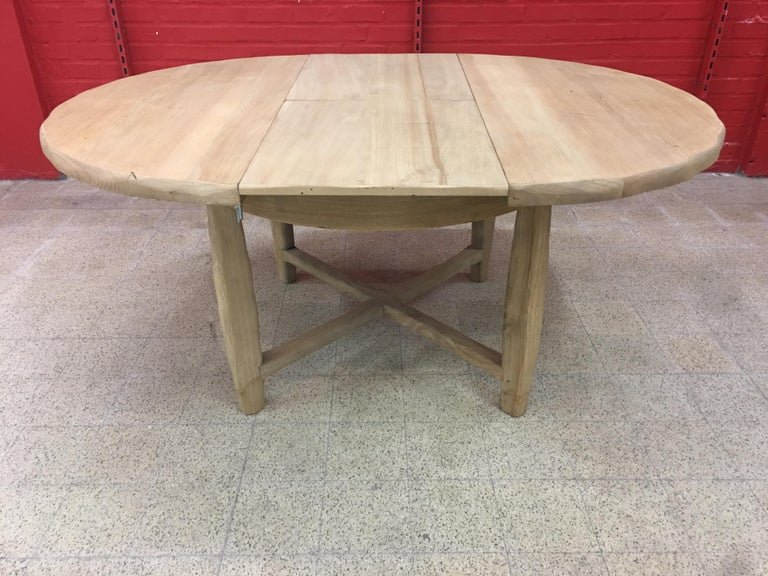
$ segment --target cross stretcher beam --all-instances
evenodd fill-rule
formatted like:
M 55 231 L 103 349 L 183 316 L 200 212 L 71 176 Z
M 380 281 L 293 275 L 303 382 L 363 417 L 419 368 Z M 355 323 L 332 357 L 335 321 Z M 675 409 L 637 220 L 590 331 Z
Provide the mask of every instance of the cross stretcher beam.
M 318 259 L 296 248 L 282 250 L 282 260 L 309 273 L 330 285 L 363 301 L 361 306 L 297 338 L 263 353 L 262 376 L 268 376 L 281 368 L 353 331 L 368 322 L 384 315 L 430 339 L 498 378 L 502 378 L 501 354 L 472 339 L 456 330 L 404 303 L 429 291 L 462 270 L 480 262 L 483 256 L 482 249 L 468 248 L 439 265 L 416 277 L 397 286 L 390 292 L 360 284 L 349 276 Z

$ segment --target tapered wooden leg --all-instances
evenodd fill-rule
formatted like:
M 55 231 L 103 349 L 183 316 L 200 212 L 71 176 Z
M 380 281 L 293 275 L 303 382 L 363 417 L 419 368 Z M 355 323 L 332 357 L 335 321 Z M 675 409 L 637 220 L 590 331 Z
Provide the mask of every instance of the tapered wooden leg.
M 510 261 L 503 324 L 501 406 L 503 411 L 514 416 L 520 416 L 525 413 L 539 349 L 541 332 L 548 261 L 551 206 L 521 208 L 517 212 Z
M 250 265 L 242 226 L 233 207 L 221 206 L 208 206 L 208 224 L 212 255 L 214 281 L 218 304 L 219 315 L 228 359 L 238 398 L 240 410 L 247 414 L 256 413 L 264 407 L 264 389 L 260 371 L 262 361 L 257 310 Z
M 470 280 L 477 282 L 483 282 L 487 279 L 489 268 L 493 235 L 495 224 L 495 218 L 472 222 L 471 248 L 482 249 L 483 253 L 482 260 L 470 268 Z
M 277 273 L 280 280 L 285 283 L 292 283 L 296 281 L 296 268 L 285 261 L 281 251 L 295 247 L 293 225 L 274 221 L 270 221 L 272 231 Z

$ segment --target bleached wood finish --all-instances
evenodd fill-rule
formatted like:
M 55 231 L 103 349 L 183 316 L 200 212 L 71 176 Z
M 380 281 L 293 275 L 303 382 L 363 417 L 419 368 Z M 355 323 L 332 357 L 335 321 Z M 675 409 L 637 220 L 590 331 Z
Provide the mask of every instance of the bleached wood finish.
M 502 353 L 502 365 L 503 369 L 501 399 L 501 408 L 513 416 L 519 416 L 525 413 L 539 349 L 547 273 L 551 216 L 551 206 L 521 208 L 517 211 L 510 260 L 504 311 Z
M 41 127 L 40 136 L 44 152 L 57 168 L 71 177 L 114 192 L 160 199 L 234 205 L 239 202 L 237 186 L 305 61 L 305 56 L 243 59 L 190 65 L 125 78 L 85 92 L 57 107 Z
M 247 414 L 257 413 L 265 404 L 263 382 L 260 372 L 262 360 L 259 332 L 259 323 L 250 264 L 242 226 L 234 209 L 224 206 L 208 206 L 208 223 L 212 257 L 214 283 L 217 297 L 219 314 L 226 351 L 236 390 L 241 411 Z
M 267 377 L 295 362 L 309 354 L 353 332 L 369 322 L 383 316 L 383 308 L 376 302 L 367 302 L 361 306 L 341 315 L 321 325 L 309 330 L 297 337 L 268 350 L 263 353 L 263 363 L 261 371 L 263 377 Z
M 508 187 L 475 103 L 471 101 L 430 101 L 425 99 L 423 85 L 402 87 L 413 91 L 406 97 L 372 96 L 365 100 L 286 100 L 240 183 L 240 192 L 244 195 L 273 194 L 326 196 L 330 195 L 506 196 Z
M 133 196 L 207 203 L 216 288 L 226 348 L 242 411 L 252 413 L 264 406 L 263 377 L 378 316 L 386 315 L 428 337 L 502 379 L 502 408 L 514 416 L 525 412 L 538 350 L 542 319 L 551 206 L 618 198 L 674 184 L 709 166 L 718 155 L 725 134 L 722 123 L 707 105 L 686 93 L 649 78 L 575 63 L 507 56 L 435 54 L 327 55 L 243 59 L 192 65 L 126 78 L 86 92 L 56 108 L 40 129 L 44 153 L 63 173 L 97 186 Z M 438 226 L 473 221 L 472 248 L 390 292 L 364 286 L 293 247 L 292 224 L 371 230 Z M 365 301 L 359 308 L 265 354 L 262 367 L 256 307 L 242 227 L 234 207 L 275 220 L 273 227 L 279 274 L 284 281 L 293 281 L 297 265 Z M 471 268 L 472 280 L 483 280 L 487 273 L 494 217 L 519 208 L 510 263 L 501 355 L 404 303 L 459 269 Z
M 278 276 L 281 281 L 285 283 L 294 283 L 296 280 L 296 270 L 294 266 L 286 262 L 283 258 L 283 250 L 289 249 L 295 246 L 293 225 L 272 220 L 270 223 L 273 237 L 274 252 Z
M 361 300 L 372 299 L 382 306 L 385 315 L 399 323 L 432 340 L 473 364 L 497 377 L 501 377 L 501 354 L 472 339 L 439 321 L 404 303 L 394 295 L 383 290 L 366 286 L 357 282 L 347 275 L 314 257 L 298 249 L 284 251 L 284 259 L 337 289 Z
M 605 68 L 575 63 L 533 58 L 480 55 L 460 55 L 461 62 L 509 183 L 511 206 L 570 204 L 619 198 L 671 185 L 689 178 L 715 162 L 723 142 L 724 127 L 710 107 L 693 96 L 656 80 Z
M 384 310 L 381 304 L 374 300 L 366 300 L 358 307 L 306 332 L 300 336 L 279 345 L 263 353 L 263 362 L 260 375 L 267 377 L 305 356 L 353 332 L 365 324 L 383 316 Z M 482 255 L 481 250 L 466 249 L 429 270 L 394 287 L 390 294 L 406 302 L 427 293 L 437 286 L 474 263 L 478 262 Z
M 568 62 L 509 56 L 434 54 L 325 55 L 266 57 L 196 64 L 125 78 L 85 92 L 56 108 L 41 128 L 41 145 L 48 156 L 63 173 L 97 186 L 130 195 L 236 206 L 242 195 L 429 196 L 508 197 L 510 206 L 565 204 L 617 198 L 676 183 L 711 165 L 720 150 L 725 129 L 710 107 L 689 94 L 652 79 L 604 68 Z
M 475 197 L 469 196 L 447 197 L 413 196 L 265 196 L 244 196 L 242 207 L 245 212 L 272 220 L 300 225 L 326 228 L 370 231 L 415 229 L 445 226 L 488 219 L 516 210 L 508 205 L 507 197 Z
M 471 267 L 470 272 L 470 279 L 475 282 L 484 282 L 487 278 L 490 265 L 490 259 L 495 221 L 494 217 L 487 220 L 473 221 L 471 231 L 471 244 L 472 248 L 481 249 L 483 256 L 481 261 Z

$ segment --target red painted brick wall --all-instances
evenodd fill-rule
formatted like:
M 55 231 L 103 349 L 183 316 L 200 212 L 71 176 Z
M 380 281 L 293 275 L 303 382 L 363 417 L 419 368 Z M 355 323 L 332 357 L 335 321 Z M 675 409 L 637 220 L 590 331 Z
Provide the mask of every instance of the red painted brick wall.
M 37 136 L 39 126 L 43 119 L 43 111 L 28 53 L 28 42 L 19 23 L 15 1 L 0 2 L 0 84 L 3 88 L 0 92 L 0 179 L 43 177 L 54 178 L 59 174 L 42 153 Z
M 697 94 L 699 70 L 706 51 L 716 0 L 622 0 L 617 2 L 572 0 L 423 0 L 423 50 L 519 54 L 584 61 L 653 76 Z M 403 52 L 412 50 L 414 1 L 404 0 L 120 0 L 133 73 L 197 61 L 265 54 L 318 52 Z M 19 0 L 40 79 L 45 105 L 50 108 L 86 88 L 117 78 L 120 74 L 106 0 Z M 722 117 L 728 129 L 727 142 L 717 170 L 737 170 L 753 153 L 762 151 L 752 145 L 761 132 L 754 127 L 760 116 L 754 112 L 766 102 L 761 90 L 768 45 L 768 0 L 730 0 L 728 17 L 707 98 Z
M 717 166 L 728 172 L 739 169 L 752 174 L 768 175 L 768 147 L 764 144 L 755 146 L 756 130 L 759 126 L 760 113 L 765 105 L 765 83 L 768 72 L 768 0 L 738 0 L 729 2 L 728 15 L 725 24 L 723 37 L 713 69 L 713 78 L 707 99 L 727 126 L 727 138 Z M 750 154 L 760 160 L 757 165 L 765 166 L 763 171 L 748 170 Z
M 487 0 L 482 2 L 447 0 L 425 0 L 424 50 L 432 52 L 448 51 L 487 52 L 565 59 L 607 66 L 656 77 L 686 90 L 693 90 L 712 13 L 713 0 L 690 0 L 674 2 L 659 2 L 651 0 L 643 2 L 572 1 L 562 2 L 541 0 L 537 1 Z

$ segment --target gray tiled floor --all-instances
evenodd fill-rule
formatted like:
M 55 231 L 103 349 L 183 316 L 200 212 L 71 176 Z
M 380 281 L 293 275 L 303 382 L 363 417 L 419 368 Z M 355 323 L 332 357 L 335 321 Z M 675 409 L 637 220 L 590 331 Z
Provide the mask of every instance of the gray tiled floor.
M 251 418 L 238 413 L 221 346 L 203 211 L 198 207 L 144 201 L 107 194 L 71 181 L 0 183 L 0 574 L 21 575 L 385 575 L 751 575 L 768 574 L 768 181 L 706 174 L 674 188 L 605 204 L 555 208 L 544 336 L 529 413 L 514 420 L 497 410 L 498 383 L 397 326 L 385 323 L 367 327 L 269 379 L 266 410 Z M 430 231 L 378 235 L 299 229 L 298 242 L 311 252 L 377 283 L 403 278 L 468 244 L 468 226 Z M 306 276 L 287 288 L 275 278 L 268 225 L 252 217 L 246 220 L 265 348 L 347 309 L 352 302 Z M 416 305 L 488 344 L 498 346 L 507 259 L 515 215 L 499 219 L 489 281 L 479 285 L 458 276 Z

